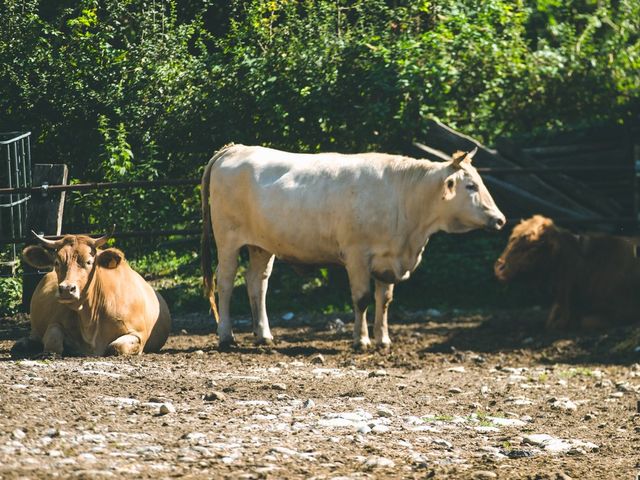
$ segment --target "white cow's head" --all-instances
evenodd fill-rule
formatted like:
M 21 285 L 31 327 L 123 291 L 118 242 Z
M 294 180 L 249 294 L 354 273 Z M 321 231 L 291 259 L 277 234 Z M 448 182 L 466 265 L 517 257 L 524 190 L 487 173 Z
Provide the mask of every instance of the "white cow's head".
M 475 168 L 471 164 L 471 160 L 477 152 L 477 147 L 472 151 L 467 153 L 463 152 L 457 152 L 453 154 L 451 163 L 447 166 L 442 186 L 442 193 L 444 230 L 451 233 L 461 233 L 478 228 L 486 228 L 492 230 L 500 230 L 506 222 L 505 217 L 498 208 Z

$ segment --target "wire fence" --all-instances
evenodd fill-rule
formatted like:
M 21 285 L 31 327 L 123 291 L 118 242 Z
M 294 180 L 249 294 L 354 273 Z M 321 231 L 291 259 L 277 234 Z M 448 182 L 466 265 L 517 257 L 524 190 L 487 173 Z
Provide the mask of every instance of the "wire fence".
M 201 183 L 199 178 L 186 178 L 184 179 L 168 179 L 145 181 L 115 182 L 95 182 L 61 185 L 39 185 L 5 188 L 0 188 L 0 195 L 7 195 L 28 194 L 32 196 L 37 195 L 47 195 L 48 193 L 94 191 L 113 189 L 153 188 L 184 186 L 197 186 Z M 608 167 L 590 166 L 575 167 L 569 166 L 561 167 L 510 168 L 494 167 L 478 167 L 477 172 L 492 175 L 548 174 L 587 172 L 615 172 L 631 174 L 631 181 L 637 172 L 634 166 L 612 166 Z M 639 224 L 639 219 L 631 216 L 621 216 L 619 217 L 588 217 L 580 218 L 570 217 L 553 219 L 558 223 L 578 226 L 611 225 L 624 224 L 637 228 Z M 115 232 L 112 237 L 119 238 L 178 236 L 193 236 L 200 235 L 202 229 L 195 227 L 190 228 L 172 229 L 139 230 Z M 0 245 L 13 244 L 22 244 L 32 239 L 31 235 L 26 234 L 17 237 L 5 238 L 0 237 Z M 105 232 L 73 232 L 77 234 L 81 234 L 93 236 L 101 235 Z M 508 224 L 515 225 L 521 217 L 508 219 Z M 46 236 L 51 239 L 61 238 L 61 236 Z

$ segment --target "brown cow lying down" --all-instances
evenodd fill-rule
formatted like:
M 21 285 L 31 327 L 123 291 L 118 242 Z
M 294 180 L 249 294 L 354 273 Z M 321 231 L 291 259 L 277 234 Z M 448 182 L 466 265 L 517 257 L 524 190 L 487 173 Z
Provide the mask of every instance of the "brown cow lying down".
M 23 251 L 25 261 L 38 269 L 54 268 L 39 283 L 31 300 L 31 335 L 18 341 L 12 350 L 14 354 L 26 353 L 63 354 L 62 352 L 89 355 L 125 355 L 159 351 L 164 344 L 171 329 L 171 318 L 166 302 L 140 275 L 131 269 L 121 251 L 115 248 L 99 249 L 107 240 L 109 235 L 96 239 L 85 236 L 67 235 L 55 242 L 36 235 L 42 245 L 27 246 Z
M 517 278 L 526 278 L 540 285 L 547 285 L 551 287 L 554 300 L 546 324 L 549 329 L 561 329 L 573 327 L 598 328 L 640 321 L 640 262 L 636 254 L 636 245 L 623 238 L 601 234 L 577 235 L 556 226 L 550 219 L 537 215 L 522 222 L 514 228 L 506 248 L 495 264 L 495 275 L 502 281 L 508 282 Z

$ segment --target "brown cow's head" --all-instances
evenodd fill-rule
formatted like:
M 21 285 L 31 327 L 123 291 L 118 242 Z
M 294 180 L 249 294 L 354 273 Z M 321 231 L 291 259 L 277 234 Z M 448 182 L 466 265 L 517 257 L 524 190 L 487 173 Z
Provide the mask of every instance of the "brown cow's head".
M 531 218 L 523 221 L 515 227 L 509 239 L 505 249 L 494 265 L 494 273 L 500 281 L 511 281 L 514 277 L 523 275 L 534 277 L 548 271 L 553 261 L 552 257 L 558 245 L 558 230 L 551 219 L 536 214 Z
M 124 254 L 119 250 L 112 248 L 104 250 L 98 250 L 108 239 L 110 234 L 97 239 L 81 235 L 67 235 L 56 241 L 48 240 L 34 233 L 41 244 L 26 247 L 23 251 L 23 256 L 26 262 L 36 268 L 43 269 L 53 268 L 58 278 L 58 289 L 56 294 L 59 302 L 66 304 L 72 308 L 79 308 L 86 298 L 87 293 L 95 274 L 97 267 L 112 269 L 117 268 L 124 258 Z
M 500 230 L 506 222 L 505 216 L 499 210 L 477 171 L 470 163 L 477 151 L 477 147 L 472 151 L 467 153 L 463 152 L 457 152 L 453 154 L 448 174 L 444 179 L 442 197 L 445 205 L 447 221 L 444 230 L 451 233 L 461 233 L 478 228 L 486 228 L 492 230 Z

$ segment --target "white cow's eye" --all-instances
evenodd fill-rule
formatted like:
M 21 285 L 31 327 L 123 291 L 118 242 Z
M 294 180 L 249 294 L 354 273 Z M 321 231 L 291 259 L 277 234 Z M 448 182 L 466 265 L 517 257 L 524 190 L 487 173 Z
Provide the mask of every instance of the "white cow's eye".
M 474 183 L 469 183 L 471 184 L 466 185 L 466 189 L 473 192 L 477 192 L 479 188 L 478 189 L 478 185 Z

